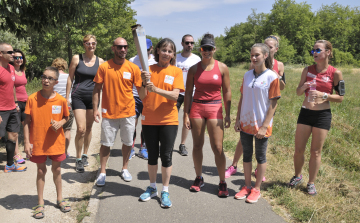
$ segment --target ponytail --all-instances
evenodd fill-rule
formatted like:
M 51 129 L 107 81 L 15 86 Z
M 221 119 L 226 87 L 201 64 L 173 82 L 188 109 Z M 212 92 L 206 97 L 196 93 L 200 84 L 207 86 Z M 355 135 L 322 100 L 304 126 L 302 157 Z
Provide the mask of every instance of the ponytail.
M 256 48 L 254 47 L 258 47 L 260 48 L 263 55 L 267 54 L 268 55 L 266 59 L 265 60 L 265 67 L 269 69 L 272 69 L 273 67 L 273 61 L 271 57 L 270 56 L 270 50 L 268 46 L 266 44 L 262 43 L 257 43 L 253 45 L 251 49 Z

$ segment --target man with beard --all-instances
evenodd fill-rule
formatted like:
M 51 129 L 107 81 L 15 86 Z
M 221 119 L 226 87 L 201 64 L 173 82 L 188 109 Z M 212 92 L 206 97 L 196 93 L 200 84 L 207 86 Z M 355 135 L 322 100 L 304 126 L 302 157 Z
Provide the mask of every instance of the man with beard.
M 122 144 L 123 167 L 120 176 L 127 182 L 131 181 L 132 177 L 128 170 L 129 157 L 133 140 L 133 136 L 135 129 L 135 122 L 136 118 L 135 109 L 135 103 L 132 91 L 133 83 L 137 88 L 141 100 L 146 96 L 145 88 L 142 84 L 141 73 L 139 67 L 125 59 L 128 49 L 127 41 L 123 38 L 119 37 L 113 41 L 112 51 L 114 52 L 114 58 L 111 59 L 99 66 L 97 73 L 94 79 L 95 85 L 93 93 L 93 109 L 95 121 L 99 123 L 100 117 L 100 112 L 97 107 L 99 100 L 101 90 L 103 91 L 101 109 L 103 119 L 102 121 L 100 157 L 101 170 L 97 180 L 97 186 L 104 186 L 106 175 L 106 164 L 110 154 L 110 147 L 113 146 L 119 128 Z

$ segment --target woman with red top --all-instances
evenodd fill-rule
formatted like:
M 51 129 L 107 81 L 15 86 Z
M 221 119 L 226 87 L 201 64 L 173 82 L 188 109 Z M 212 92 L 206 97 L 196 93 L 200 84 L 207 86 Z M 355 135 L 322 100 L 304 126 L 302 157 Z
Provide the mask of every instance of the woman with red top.
M 206 126 L 209 134 L 211 147 L 215 156 L 215 161 L 220 179 L 218 197 L 226 197 L 229 195 L 225 179 L 225 169 L 226 161 L 223 149 L 223 143 L 224 125 L 227 129 L 230 125 L 231 94 L 229 72 L 226 65 L 214 59 L 213 56 L 216 50 L 214 35 L 206 33 L 201 41 L 201 50 L 202 60 L 189 69 L 186 87 L 184 107 L 184 124 L 186 128 L 192 130 L 193 142 L 193 159 L 195 168 L 196 176 L 194 183 L 190 188 L 191 191 L 198 192 L 204 185 L 204 179 L 202 176 L 202 166 L 205 128 Z M 226 115 L 223 121 L 221 89 L 222 89 Z M 195 84 L 195 92 L 190 110 L 191 98 L 194 86 Z
M 27 83 L 27 81 L 25 73 L 26 59 L 24 54 L 21 50 L 17 49 L 14 49 L 14 65 L 13 63 L 15 70 L 15 80 L 14 84 L 16 92 L 16 99 L 17 97 L 16 105 L 19 110 L 18 111 L 19 116 L 22 124 L 24 125 L 24 121 L 26 116 L 24 112 L 25 110 L 26 102 L 28 98 L 27 92 L 25 87 Z M 25 163 L 25 161 L 22 157 L 19 150 L 18 145 L 18 141 L 17 139 L 15 150 L 14 162 L 21 164 Z
M 332 57 L 332 44 L 326 40 L 317 40 L 313 48 L 312 53 L 316 64 L 305 68 L 302 73 L 300 82 L 296 91 L 299 96 L 305 93 L 305 97 L 300 112 L 297 123 L 295 139 L 295 145 L 294 160 L 295 174 L 290 181 L 289 186 L 295 187 L 302 183 L 302 178 L 301 171 L 305 161 L 304 154 L 309 137 L 312 135 L 309 166 L 309 180 L 307 186 L 308 195 L 317 195 L 314 183 L 321 164 L 321 153 L 324 142 L 330 128 L 332 115 L 331 116 L 330 102 L 342 102 L 345 90 L 342 72 L 329 65 L 329 61 Z M 332 94 L 334 89 L 337 94 Z

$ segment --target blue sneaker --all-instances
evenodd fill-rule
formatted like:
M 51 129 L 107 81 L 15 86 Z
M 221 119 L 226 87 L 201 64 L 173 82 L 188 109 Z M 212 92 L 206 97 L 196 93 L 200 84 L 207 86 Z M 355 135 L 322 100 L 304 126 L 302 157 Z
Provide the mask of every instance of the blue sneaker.
M 96 181 L 96 185 L 99 187 L 101 187 L 105 185 L 105 183 L 106 175 L 104 174 L 100 174 L 97 179 Z
M 131 154 L 130 152 L 129 160 L 131 160 L 135 155 L 135 150 L 133 149 L 131 149 Z
M 13 165 L 10 166 L 6 165 L 5 166 L 4 171 L 5 173 L 12 172 L 21 172 L 26 171 L 27 167 L 13 164 Z
M 165 191 L 162 191 L 161 194 L 161 207 L 165 208 L 169 208 L 173 205 L 172 204 L 169 197 L 169 193 Z
M 140 200 L 143 201 L 147 201 L 151 199 L 151 198 L 156 196 L 158 195 L 157 188 L 155 188 L 155 189 L 150 186 L 148 186 L 146 190 L 143 194 L 140 195 Z
M 146 148 L 147 147 L 141 147 L 141 148 L 138 155 L 139 157 L 144 159 L 147 160 L 148 160 L 148 152 Z

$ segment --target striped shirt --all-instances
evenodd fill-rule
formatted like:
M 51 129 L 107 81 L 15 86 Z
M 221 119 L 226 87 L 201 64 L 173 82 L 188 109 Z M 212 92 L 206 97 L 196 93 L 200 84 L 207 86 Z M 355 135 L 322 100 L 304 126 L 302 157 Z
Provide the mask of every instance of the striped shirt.
M 65 98 L 66 98 L 66 87 L 69 74 L 64 73 L 60 73 L 59 75 L 58 82 L 59 83 L 54 86 L 54 91 L 55 91 L 59 94 Z M 71 88 L 70 91 L 69 98 L 70 104 L 71 102 Z

